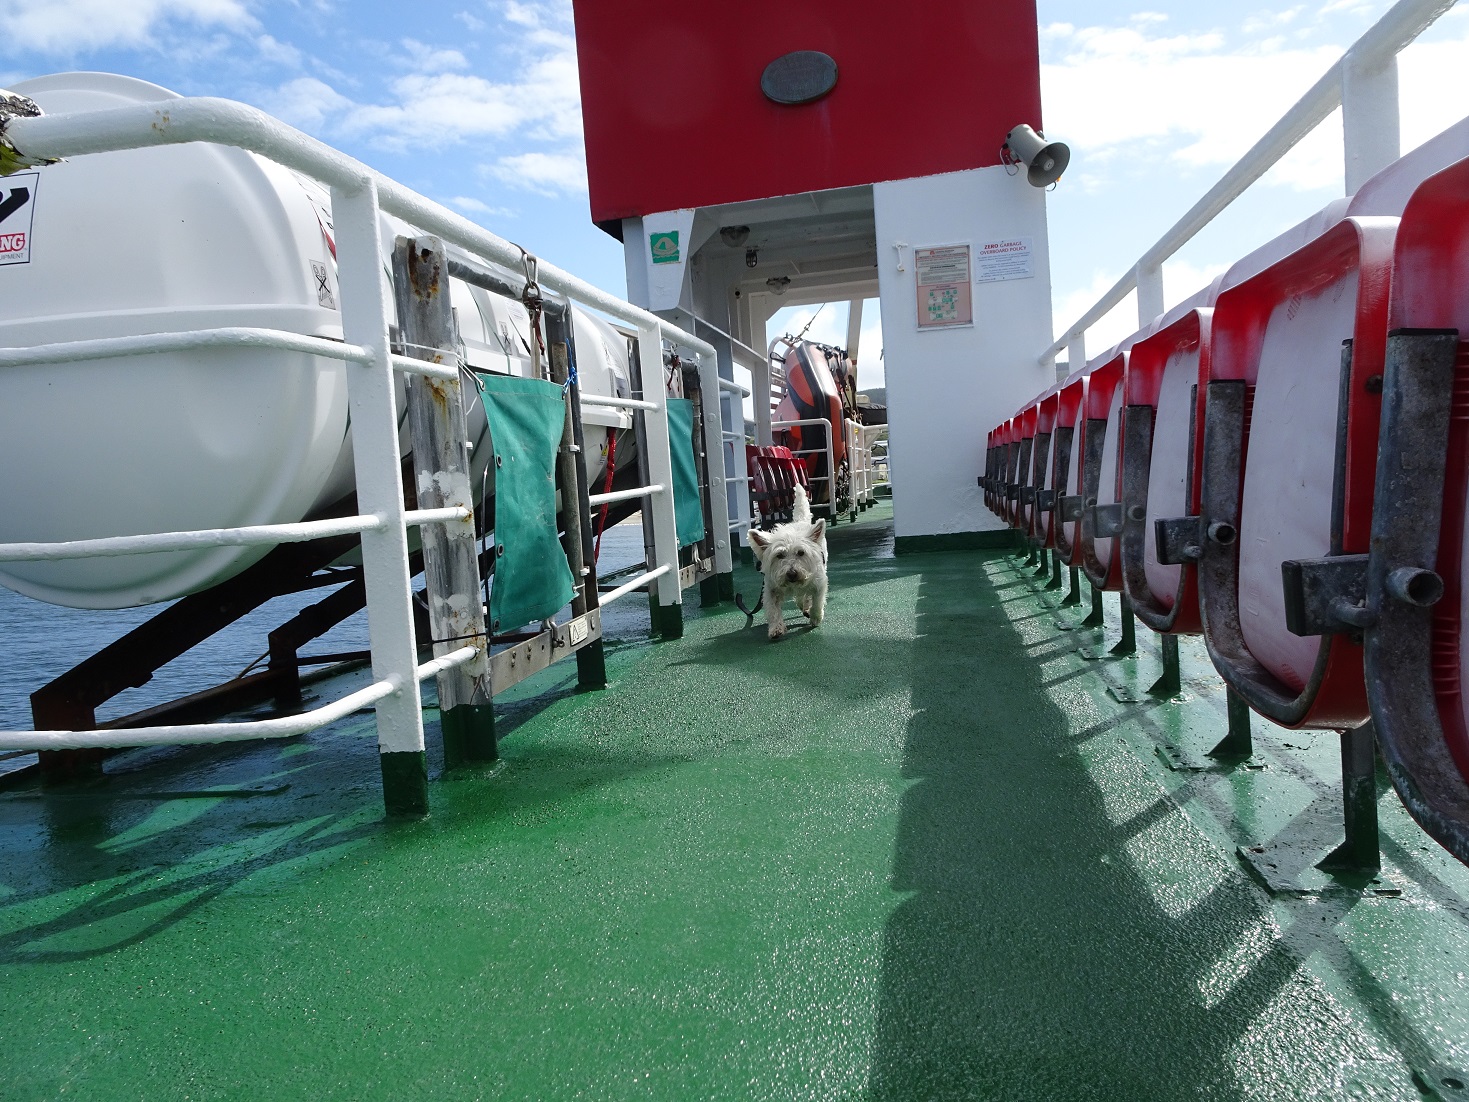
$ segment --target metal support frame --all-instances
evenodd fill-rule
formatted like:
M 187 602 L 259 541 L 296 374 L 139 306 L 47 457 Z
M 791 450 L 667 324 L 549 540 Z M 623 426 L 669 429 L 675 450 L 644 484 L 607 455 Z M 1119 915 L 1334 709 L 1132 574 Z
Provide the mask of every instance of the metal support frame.
M 574 328 L 569 308 L 544 310 L 551 379 L 565 387 L 567 415 L 557 473 L 561 496 L 563 543 L 577 588 L 572 604 L 573 618 L 595 619 L 596 635 L 579 641 L 569 627 L 565 641 L 576 650 L 579 688 L 600 689 L 607 685 L 604 645 L 600 631 L 599 590 L 595 558 L 586 553 L 594 544 L 579 381 L 571 369 L 576 360 Z
M 409 376 L 406 382 L 406 407 L 414 467 L 414 493 L 419 504 L 434 508 L 459 507 L 468 511 L 466 519 L 425 530 L 422 537 L 425 590 L 435 658 L 469 644 L 478 652 L 472 661 L 438 674 L 437 689 L 446 766 L 495 760 L 497 754 L 488 659 L 489 647 L 481 589 L 469 465 L 469 442 L 462 384 L 457 374 L 453 381 Z M 458 366 L 454 317 L 450 300 L 447 256 L 442 242 L 436 237 L 398 238 L 393 253 L 393 281 L 399 329 L 408 356 Z
M 1178 636 L 1170 634 L 1159 635 L 1162 670 L 1160 676 L 1147 690 L 1148 694 L 1155 697 L 1164 698 L 1176 696 L 1181 690 L 1181 666 Z
M 1169 743 L 1158 746 L 1158 755 L 1169 768 L 1178 771 L 1228 771 L 1239 767 L 1259 768 L 1264 764 L 1254 754 L 1251 711 L 1244 699 L 1226 686 L 1226 735 L 1202 756 L 1192 749 Z M 1164 636 L 1165 640 L 1172 639 L 1176 643 L 1176 636 Z
M 671 475 L 656 482 L 657 489 L 646 497 L 641 511 L 644 534 L 645 562 L 650 566 L 668 567 L 649 588 L 650 608 L 655 633 L 666 640 L 682 637 L 682 593 L 679 578 L 679 555 Z M 637 445 L 640 480 L 647 487 L 656 484 L 651 472 L 671 472 L 671 455 L 665 391 L 662 376 L 663 352 L 660 326 L 644 325 L 639 327 L 631 363 L 633 394 L 654 407 L 635 412 L 634 428 Z
M 1121 657 L 1136 654 L 1136 642 L 1135 619 L 1130 599 L 1124 593 L 1119 595 L 1119 612 L 1121 631 L 1119 642 L 1111 649 L 1110 654 Z
M 1081 583 L 1079 566 L 1071 565 L 1069 569 L 1069 590 L 1062 602 L 1062 606 L 1075 606 L 1081 604 Z
M 732 587 L 732 576 L 728 586 L 721 585 L 719 563 L 722 549 L 726 573 L 732 573 L 724 511 L 719 512 L 720 522 L 716 522 L 716 488 L 724 486 L 722 437 L 723 431 L 717 404 L 719 393 L 717 375 L 703 359 L 687 360 L 680 358 L 684 394 L 694 402 L 695 449 L 694 454 L 704 525 L 704 537 L 690 549 L 680 550 L 691 559 L 681 570 L 681 587 L 685 570 L 699 586 L 701 607 L 713 607 L 721 602 L 723 589 Z M 723 493 L 717 495 L 718 503 L 723 503 Z M 706 401 L 708 394 L 715 397 L 714 402 Z

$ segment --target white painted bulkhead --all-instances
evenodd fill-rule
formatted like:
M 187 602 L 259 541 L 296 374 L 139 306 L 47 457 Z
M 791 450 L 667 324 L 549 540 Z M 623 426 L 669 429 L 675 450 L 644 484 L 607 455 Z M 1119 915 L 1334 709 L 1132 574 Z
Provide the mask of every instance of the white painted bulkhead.
M 1009 416 L 1051 381 L 1052 370 L 1037 363 L 1037 351 L 1049 343 L 1052 331 L 1051 288 L 1044 192 L 998 166 L 950 174 L 876 184 L 873 189 L 890 440 L 889 453 L 897 537 L 944 535 L 1004 529 L 1004 521 L 984 507 L 977 479 L 983 468 L 986 430 Z M 985 243 L 1015 237 L 1030 238 L 1034 274 L 1027 278 L 973 284 L 973 326 L 919 330 L 913 248 L 968 243 L 975 255 Z

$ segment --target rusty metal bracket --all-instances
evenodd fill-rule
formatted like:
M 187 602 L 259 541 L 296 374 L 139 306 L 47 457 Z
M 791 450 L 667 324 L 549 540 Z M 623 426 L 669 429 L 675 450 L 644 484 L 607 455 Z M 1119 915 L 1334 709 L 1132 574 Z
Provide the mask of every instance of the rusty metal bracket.
M 1042 489 L 1036 491 L 1035 501 L 1036 507 L 1042 511 L 1049 511 L 1053 510 L 1056 498 L 1056 494 L 1055 490 L 1049 489 Z
M 1176 518 L 1155 518 L 1155 532 L 1156 560 L 1163 565 L 1184 565 L 1198 561 L 1203 555 L 1203 536 L 1199 516 Z
M 1094 538 L 1111 538 L 1120 535 L 1123 529 L 1123 511 L 1121 502 L 1094 506 L 1092 510 L 1093 534 Z
M 1455 330 L 1404 330 L 1389 334 L 1382 388 L 1382 430 L 1379 445 L 1368 582 L 1369 605 L 1378 614 L 1377 624 L 1366 632 L 1364 655 L 1367 690 L 1382 755 L 1395 790 L 1416 822 L 1459 860 L 1469 865 L 1469 787 L 1450 750 L 1439 704 L 1440 687 L 1435 669 L 1434 604 L 1442 583 L 1433 572 L 1439 556 L 1456 379 L 1469 361 L 1469 350 Z
M 1060 498 L 1060 517 L 1063 522 L 1073 522 L 1082 520 L 1084 512 L 1084 502 L 1081 495 L 1068 495 Z
M 1375 624 L 1377 615 L 1366 607 L 1368 555 L 1342 555 L 1323 558 L 1284 561 L 1281 566 L 1287 629 L 1299 637 L 1359 631 Z

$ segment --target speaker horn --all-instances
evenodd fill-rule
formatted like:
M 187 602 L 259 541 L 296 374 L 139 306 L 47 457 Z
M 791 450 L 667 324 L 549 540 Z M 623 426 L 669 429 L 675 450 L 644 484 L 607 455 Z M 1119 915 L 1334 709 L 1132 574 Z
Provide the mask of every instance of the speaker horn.
M 1045 136 L 1028 125 L 1023 124 L 1013 128 L 1008 134 L 1001 152 L 1014 160 L 1006 163 L 1021 163 L 1028 167 L 1027 180 L 1033 187 L 1044 188 L 1058 181 L 1069 164 L 1070 150 L 1064 143 L 1048 141 Z

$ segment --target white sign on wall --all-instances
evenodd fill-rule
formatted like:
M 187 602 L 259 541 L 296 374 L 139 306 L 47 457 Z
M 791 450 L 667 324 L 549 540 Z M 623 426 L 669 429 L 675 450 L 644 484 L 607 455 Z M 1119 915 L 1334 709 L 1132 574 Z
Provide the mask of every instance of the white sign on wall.
M 915 248 L 913 253 L 917 292 L 917 313 L 919 330 L 973 325 L 973 299 L 970 281 L 971 264 L 969 244 Z
M 977 248 L 975 281 L 980 283 L 1030 278 L 1034 277 L 1034 263 L 1031 237 L 1015 237 L 983 243 Z

